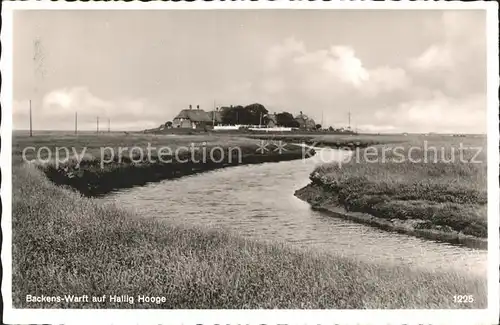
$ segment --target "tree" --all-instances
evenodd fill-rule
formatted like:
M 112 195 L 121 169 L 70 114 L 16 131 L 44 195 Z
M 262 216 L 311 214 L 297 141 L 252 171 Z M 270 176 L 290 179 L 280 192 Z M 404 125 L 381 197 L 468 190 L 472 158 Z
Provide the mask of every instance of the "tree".
M 239 105 L 236 106 L 224 107 L 222 111 L 222 120 L 223 124 L 233 125 L 240 124 L 248 124 L 249 117 L 246 110 L 245 110 L 243 106 Z
M 171 121 L 167 121 L 165 124 L 165 127 L 170 128 L 172 127 L 173 123 Z
M 277 123 L 279 126 L 290 127 L 299 127 L 299 123 L 295 120 L 292 114 L 288 112 L 277 113 L 276 116 Z
M 320 124 L 316 124 L 315 127 L 316 130 L 320 130 L 322 127 L 322 125 Z
M 330 131 L 334 131 L 334 129 L 331 125 L 328 129 Z
M 245 125 L 257 125 L 262 122 L 263 124 L 267 124 L 267 117 L 268 111 L 263 105 L 258 103 L 254 103 L 244 107 L 240 105 L 227 107 L 223 107 L 221 110 L 222 123 L 232 125 L 240 124 Z
M 267 117 L 268 111 L 262 104 L 256 103 L 252 103 L 254 104 L 247 105 L 245 108 L 249 115 L 250 123 L 247 124 L 256 125 L 262 123 L 267 125 L 268 119 Z

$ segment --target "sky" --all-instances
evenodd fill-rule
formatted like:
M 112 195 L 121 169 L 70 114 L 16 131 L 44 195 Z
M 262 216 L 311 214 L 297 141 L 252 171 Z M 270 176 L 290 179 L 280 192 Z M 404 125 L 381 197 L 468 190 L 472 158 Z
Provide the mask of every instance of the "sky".
M 105 129 L 109 118 L 112 130 L 140 130 L 157 126 L 173 119 L 179 111 L 191 105 L 210 111 L 215 106 L 262 104 L 271 112 L 289 111 L 295 115 L 301 111 L 325 126 L 346 127 L 351 112 L 351 126 L 362 132 L 409 132 L 486 133 L 486 11 L 390 10 L 221 10 L 123 11 L 33 11 L 17 11 L 14 15 L 13 129 L 29 129 L 29 99 L 33 109 L 33 128 L 40 130 L 70 130 L 74 128 L 74 116 L 77 111 L 79 129 L 95 130 L 97 115 Z

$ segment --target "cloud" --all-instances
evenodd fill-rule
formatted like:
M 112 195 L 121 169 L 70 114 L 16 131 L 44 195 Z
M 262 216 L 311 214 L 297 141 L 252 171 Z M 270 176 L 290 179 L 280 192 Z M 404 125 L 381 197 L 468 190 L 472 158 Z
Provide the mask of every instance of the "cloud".
M 438 28 L 431 32 L 440 34 L 439 41 L 431 45 L 417 57 L 410 60 L 410 64 L 415 68 L 425 70 L 442 69 L 449 70 L 453 68 L 460 68 L 460 65 L 470 63 L 471 58 L 475 64 L 485 55 L 486 34 L 485 17 L 482 11 L 472 12 L 448 11 L 442 13 L 441 19 Z
M 426 71 L 437 70 L 446 70 L 450 71 L 454 67 L 454 63 L 453 56 L 451 51 L 452 49 L 447 46 L 441 45 L 432 45 L 422 53 L 422 54 L 415 58 L 411 59 L 410 64 L 413 67 L 417 69 Z
M 325 69 L 337 75 L 344 82 L 351 84 L 356 87 L 361 86 L 363 82 L 367 81 L 369 78 L 369 72 L 364 68 L 360 59 L 356 57 L 353 49 L 346 46 L 333 46 L 330 50 L 332 57 L 325 61 L 323 65 Z
M 443 13 L 439 24 L 434 32 L 439 34 L 439 40 L 427 47 L 420 55 L 409 59 L 409 67 L 418 79 L 422 82 L 428 82 L 441 89 L 449 95 L 459 95 L 465 92 L 486 92 L 486 35 L 485 16 L 483 11 L 472 12 L 448 11 Z
M 28 128 L 28 102 L 24 99 L 33 98 L 34 127 L 45 129 L 72 129 L 75 110 L 82 128 L 95 129 L 95 117 L 111 118 L 112 127 L 139 130 L 158 125 L 172 119 L 181 108 L 198 104 L 204 109 L 211 109 L 216 101 L 216 106 L 260 102 L 273 112 L 288 111 L 296 115 L 300 110 L 326 126 L 345 127 L 348 123 L 347 115 L 351 112 L 351 125 L 374 132 L 431 131 L 484 132 L 486 111 L 486 80 L 485 11 L 463 11 L 447 11 L 399 15 L 395 18 L 388 12 L 352 17 L 363 24 L 363 28 L 349 30 L 338 26 L 348 26 L 340 19 L 318 18 L 308 31 L 295 24 L 275 24 L 271 33 L 262 21 L 255 26 L 249 22 L 240 28 L 243 17 L 239 17 L 237 28 L 231 29 L 231 20 L 219 20 L 227 26 L 218 30 L 206 29 L 203 35 L 195 28 L 184 37 L 162 33 L 153 36 L 147 31 L 164 29 L 144 29 L 133 38 L 137 46 L 129 47 L 130 35 L 121 33 L 126 20 L 108 24 L 116 30 L 113 35 L 122 34 L 121 41 L 110 46 L 109 36 L 96 26 L 93 37 L 88 37 L 88 24 L 67 22 L 68 26 L 74 26 L 89 43 L 84 52 L 78 46 L 78 41 L 72 46 L 60 46 L 75 39 L 50 28 L 44 37 L 46 48 L 53 54 L 45 63 L 49 71 L 43 82 L 32 81 L 32 37 L 42 32 L 33 25 L 29 34 L 19 36 L 16 55 L 14 121 L 16 127 Z M 158 26 L 169 20 L 158 18 Z M 182 30 L 192 28 L 192 23 Z M 196 42 L 184 42 L 194 38 Z M 281 15 L 272 15 L 279 20 Z
M 285 39 L 283 43 L 274 46 L 269 49 L 266 58 L 266 64 L 269 69 L 275 69 L 279 68 L 282 62 L 286 59 L 305 52 L 305 48 L 303 43 L 298 41 L 291 37 L 286 39 Z
M 303 42 L 299 41 L 292 37 L 286 39 L 280 44 L 278 44 L 269 49 L 267 56 L 267 65 L 271 72 L 277 72 L 282 73 L 284 69 L 294 69 L 313 74 L 320 74 L 325 78 L 334 78 L 338 81 L 354 87 L 358 87 L 369 78 L 368 71 L 364 68 L 360 59 L 356 57 L 353 49 L 348 46 L 342 45 L 333 46 L 329 49 L 322 49 L 314 51 L 308 51 Z
M 259 79 L 253 81 L 252 92 L 257 93 L 262 102 L 274 110 L 296 113 L 302 110 L 319 122 L 323 119 L 324 125 L 347 126 L 347 112 L 352 110 L 353 116 L 357 116 L 359 124 L 369 125 L 373 115 L 372 111 L 377 107 L 397 104 L 401 100 L 410 99 L 418 93 L 413 86 L 412 78 L 403 67 L 392 66 L 388 64 L 367 68 L 352 46 L 338 44 L 333 44 L 325 48 L 308 49 L 303 41 L 292 38 L 286 38 L 282 42 L 271 47 L 267 52 L 265 68 Z M 363 115 L 359 114 L 363 110 Z
M 87 87 L 78 87 L 60 88 L 49 92 L 38 102 L 32 102 L 33 128 L 39 130 L 56 129 L 73 130 L 75 114 L 78 113 L 78 127 L 82 130 L 96 130 L 97 117 L 100 118 L 102 130 L 107 128 L 107 119 L 110 119 L 114 129 L 134 129 L 139 130 L 149 127 L 153 127 L 165 122 L 161 110 L 155 105 L 142 98 L 133 98 L 103 99 L 93 94 Z M 13 120 L 14 128 L 23 129 L 29 128 L 29 100 L 13 101 Z
M 46 112 L 47 114 L 56 115 L 62 115 L 71 114 L 77 111 L 79 111 L 85 114 L 96 114 L 109 115 L 108 111 L 111 111 L 115 105 L 113 102 L 104 100 L 95 96 L 86 87 L 75 87 L 73 88 L 65 88 L 52 91 L 44 96 L 42 102 L 42 107 Z
M 437 91 L 431 99 L 407 101 L 391 107 L 384 108 L 375 112 L 375 121 L 380 125 L 385 125 L 389 120 L 394 130 L 413 132 L 449 132 L 451 131 L 463 133 L 480 133 L 486 131 L 486 102 L 485 97 L 478 94 L 474 94 L 460 99 L 448 97 Z
M 295 112 L 302 110 L 318 120 L 324 115 L 324 125 L 347 126 L 347 112 L 352 112 L 352 126 L 356 123 L 361 130 L 377 132 L 442 132 L 446 131 L 482 133 L 486 131 L 486 71 L 484 29 L 484 15 L 480 12 L 447 12 L 442 13 L 441 19 L 434 22 L 428 36 L 434 35 L 421 52 L 400 61 L 399 66 L 387 61 L 377 65 L 366 65 L 354 47 L 347 44 L 331 44 L 327 47 L 309 49 L 305 42 L 291 37 L 271 47 L 267 54 L 267 69 L 261 76 L 261 80 L 254 80 L 255 90 L 265 94 L 266 103 L 278 103 L 285 110 Z
M 364 90 L 366 95 L 375 96 L 381 93 L 391 93 L 396 91 L 405 90 L 411 89 L 412 83 L 411 77 L 407 73 L 403 68 L 397 68 L 385 66 L 376 68 L 370 71 L 368 79 L 364 83 Z
M 277 100 L 289 110 L 296 110 L 306 106 L 312 106 L 307 109 L 326 109 L 338 106 L 339 102 L 349 103 L 349 98 L 378 96 L 382 93 L 393 93 L 409 87 L 411 83 L 411 79 L 402 68 L 387 66 L 376 67 L 371 70 L 365 67 L 352 47 L 345 45 L 333 45 L 327 48 L 312 50 L 307 49 L 304 42 L 291 38 L 285 38 L 282 43 L 274 45 L 268 50 L 265 67 L 268 67 L 261 75 L 260 80 L 254 81 L 256 91 L 264 94 L 264 98 L 272 104 Z

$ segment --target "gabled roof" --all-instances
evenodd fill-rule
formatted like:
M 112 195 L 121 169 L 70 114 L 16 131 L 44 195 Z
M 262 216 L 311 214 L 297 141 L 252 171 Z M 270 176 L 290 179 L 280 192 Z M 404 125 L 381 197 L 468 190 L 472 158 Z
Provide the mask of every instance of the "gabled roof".
M 295 120 L 299 123 L 300 127 L 304 127 L 313 128 L 315 127 L 315 121 L 304 114 L 300 114 L 295 117 Z
M 304 120 L 304 121 L 309 119 L 310 118 L 306 115 L 304 114 L 300 114 L 296 116 L 295 119 L 297 120 L 301 119 Z
M 208 113 L 203 110 L 199 109 L 184 109 L 179 112 L 179 114 L 173 119 L 180 119 L 180 118 L 192 120 L 190 121 L 194 122 L 210 122 L 212 121 Z

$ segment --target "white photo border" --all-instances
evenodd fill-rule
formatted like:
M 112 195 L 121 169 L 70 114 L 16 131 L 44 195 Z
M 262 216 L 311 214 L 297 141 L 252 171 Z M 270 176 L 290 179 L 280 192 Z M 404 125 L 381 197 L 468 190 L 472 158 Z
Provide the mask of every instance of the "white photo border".
M 462 2 L 458 1 L 420 2 L 382 2 L 360 1 L 338 2 L 310 1 L 243 1 L 145 2 L 136 1 L 130 2 L 117 1 L 105 2 L 64 2 L 38 1 L 4 2 L 2 7 L 2 22 L 1 41 L 3 51 L 0 62 L 0 67 L 3 81 L 0 96 L 2 106 L 1 133 L 1 154 L 0 161 L 2 176 L 1 188 L 2 208 L 2 218 L 1 222 L 3 239 L 1 256 L 3 269 L 2 290 L 5 323 L 35 324 L 48 323 L 138 324 L 179 323 L 192 325 L 199 324 L 304 324 L 313 322 L 317 324 L 332 324 L 336 323 L 355 324 L 364 323 L 405 324 L 420 323 L 447 324 L 493 324 L 499 321 L 499 218 L 500 214 L 499 189 L 499 103 L 497 94 L 499 89 L 498 40 L 498 3 L 494 1 L 490 2 Z M 13 86 L 12 79 L 13 10 L 71 10 L 75 9 L 96 10 L 156 10 L 229 9 L 233 10 L 256 9 L 298 9 L 321 10 L 327 9 L 422 10 L 485 10 L 487 18 L 486 28 L 487 38 L 487 62 L 488 190 L 488 308 L 473 310 L 173 310 L 63 309 L 17 309 L 12 306 L 12 123 Z

